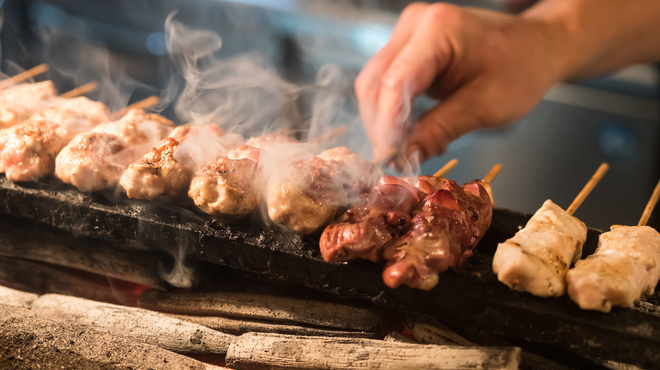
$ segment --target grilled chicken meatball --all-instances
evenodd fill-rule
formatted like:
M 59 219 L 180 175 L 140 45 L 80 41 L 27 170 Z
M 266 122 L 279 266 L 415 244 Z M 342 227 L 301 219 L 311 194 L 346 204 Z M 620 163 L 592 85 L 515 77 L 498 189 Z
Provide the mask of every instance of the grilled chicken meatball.
M 246 143 L 232 150 L 225 156 L 207 163 L 194 176 L 190 185 L 189 196 L 202 211 L 212 215 L 225 215 L 237 217 L 243 217 L 255 211 L 258 207 L 260 195 L 260 189 L 257 184 L 259 180 L 259 159 L 263 152 L 270 144 L 285 142 L 295 142 L 295 140 L 281 134 L 277 133 L 249 139 Z
M 622 226 L 614 225 L 610 231 L 600 235 L 598 248 L 595 253 L 582 260 L 578 260 L 574 268 L 569 271 L 566 277 L 569 295 L 582 309 L 595 310 L 609 312 L 612 306 L 631 307 L 640 300 L 642 294 L 652 294 L 660 277 L 660 234 L 654 229 L 648 226 Z
M 297 164 L 291 168 L 278 180 L 269 185 L 266 196 L 268 215 L 272 221 L 291 230 L 305 234 L 311 233 L 328 224 L 336 215 L 340 207 L 344 207 L 354 202 L 360 194 L 365 192 L 373 186 L 374 180 L 379 175 L 375 166 L 344 147 L 338 147 L 326 151 L 316 156 Z
M 82 97 L 71 99 L 53 99 L 63 101 L 60 105 L 51 107 L 32 116 L 28 121 L 0 131 L 0 172 L 5 172 L 8 179 L 12 181 L 34 181 L 52 172 L 55 167 L 55 159 L 60 150 L 78 133 L 90 130 L 96 125 L 109 119 L 109 111 L 104 104 Z
M 559 207 L 550 200 L 546 200 L 542 207 L 532 216 L 524 228 L 517 232 L 515 236 L 504 242 L 499 244 L 493 259 L 492 267 L 499 280 L 514 290 L 526 291 L 537 296 L 546 297 L 563 295 L 566 290 L 566 275 L 572 262 L 576 261 L 582 255 L 582 248 L 587 236 L 587 229 L 585 224 Z
M 139 109 L 133 109 L 117 121 L 100 124 L 91 131 L 77 135 L 57 156 L 55 173 L 58 178 L 65 182 L 75 186 L 82 191 L 94 191 L 116 186 L 122 174 L 128 165 L 140 157 L 171 131 L 173 123 L 165 118 L 156 114 L 149 114 Z
M 30 117 L 30 116 L 43 108 L 46 101 L 55 97 L 57 92 L 52 81 L 42 81 L 44 82 L 19 84 L 6 89 L 0 90 L 0 129 L 9 127 L 21 123 Z
M 120 182 L 130 198 L 153 199 L 161 195 L 176 196 L 186 192 L 190 184 L 193 173 L 199 169 L 197 163 L 204 163 L 225 154 L 228 146 L 234 147 L 237 143 L 237 138 L 232 135 L 223 136 L 223 131 L 215 125 L 204 126 L 176 127 L 169 136 L 162 141 L 141 159 L 131 164 L 121 177 Z M 203 155 L 203 159 L 193 157 Z

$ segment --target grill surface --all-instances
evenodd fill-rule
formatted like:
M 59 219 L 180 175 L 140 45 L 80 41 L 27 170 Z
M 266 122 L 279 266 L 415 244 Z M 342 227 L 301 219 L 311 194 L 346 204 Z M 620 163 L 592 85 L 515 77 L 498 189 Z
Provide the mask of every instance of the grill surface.
M 470 270 L 449 270 L 442 274 L 436 288 L 428 292 L 401 287 L 393 290 L 386 287 L 381 280 L 382 266 L 364 261 L 337 264 L 324 262 L 318 250 L 318 237 L 301 237 L 258 222 L 241 222 L 216 219 L 197 212 L 188 205 L 169 205 L 129 200 L 110 192 L 84 194 L 55 180 L 34 184 L 12 184 L 3 175 L 0 179 L 0 214 L 14 218 L 19 217 L 37 225 L 47 225 L 57 231 L 77 237 L 101 240 L 119 249 L 176 253 L 182 245 L 186 247 L 189 258 L 205 261 L 335 294 L 372 301 L 382 306 L 429 315 L 445 322 L 454 322 L 461 326 L 471 326 L 485 332 L 499 335 L 516 342 L 532 342 L 575 352 L 588 356 L 653 367 L 660 361 L 660 315 L 659 294 L 655 294 L 633 309 L 615 309 L 607 314 L 580 310 L 567 296 L 556 298 L 540 298 L 510 290 L 498 281 L 491 270 L 492 255 L 498 243 L 513 235 L 530 216 L 502 209 L 495 209 L 491 227 L 475 251 Z M 599 231 L 590 229 L 585 247 L 585 256 L 595 251 Z

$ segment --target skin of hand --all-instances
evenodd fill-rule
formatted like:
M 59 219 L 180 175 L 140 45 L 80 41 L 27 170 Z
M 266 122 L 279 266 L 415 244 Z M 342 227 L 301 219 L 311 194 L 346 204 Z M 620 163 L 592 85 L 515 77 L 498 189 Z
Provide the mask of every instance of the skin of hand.
M 660 0 L 638 0 L 632 3 L 625 0 L 544 0 L 519 16 L 440 3 L 433 4 L 413 3 L 404 9 L 388 43 L 365 66 L 355 81 L 355 87 L 361 114 L 369 137 L 374 146 L 374 158 L 384 158 L 395 149 L 400 149 L 397 161 L 400 168 L 414 152 L 423 161 L 434 155 L 443 153 L 450 142 L 475 129 L 501 127 L 522 117 L 534 107 L 553 84 L 563 79 L 588 76 L 638 61 L 653 60 L 660 55 L 649 52 L 652 44 L 660 52 L 656 36 L 660 36 Z M 440 101 L 436 106 L 422 115 L 413 125 L 406 125 L 412 100 L 423 93 Z M 634 37 L 639 42 L 633 47 L 626 37 Z M 630 32 L 620 31 L 633 28 Z

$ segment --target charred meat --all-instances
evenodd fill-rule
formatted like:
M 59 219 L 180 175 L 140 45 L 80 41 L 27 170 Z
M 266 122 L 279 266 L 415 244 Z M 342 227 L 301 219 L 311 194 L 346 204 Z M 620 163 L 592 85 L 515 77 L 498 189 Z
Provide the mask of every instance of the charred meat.
M 487 189 L 488 185 L 479 180 L 472 181 L 461 187 L 453 181 L 447 180 L 441 189 L 426 197 L 413 218 L 409 229 L 404 235 L 388 244 L 382 254 L 389 261 L 383 273 L 384 283 L 393 289 L 404 283 L 411 287 L 430 291 L 438 282 L 438 274 L 452 267 L 465 265 L 473 250 L 490 225 L 492 214 L 492 203 Z
M 394 238 L 398 237 L 410 222 L 413 211 L 427 195 L 439 189 L 446 180 L 429 176 L 423 176 L 416 178 L 401 178 L 385 175 L 379 181 L 372 191 L 362 194 L 356 203 L 340 216 L 337 220 L 326 227 L 320 239 L 320 249 L 325 261 L 346 261 L 358 258 L 366 259 L 376 262 L 381 260 L 383 247 Z

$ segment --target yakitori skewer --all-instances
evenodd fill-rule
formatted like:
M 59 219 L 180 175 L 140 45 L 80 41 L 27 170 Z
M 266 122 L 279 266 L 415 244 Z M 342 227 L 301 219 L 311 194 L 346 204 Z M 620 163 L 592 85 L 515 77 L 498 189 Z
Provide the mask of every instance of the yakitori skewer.
M 582 260 L 577 261 L 575 267 L 567 273 L 568 295 L 583 309 L 609 312 L 612 306 L 631 307 L 640 300 L 642 294 L 652 294 L 660 278 L 660 234 L 653 228 L 645 225 L 660 196 L 660 180 L 654 190 L 637 225 L 633 226 L 613 225 L 610 231 L 600 235 L 597 249 L 595 253 Z
M 41 64 L 35 67 L 34 67 L 2 81 L 0 81 L 0 90 L 14 85 L 31 78 L 40 74 L 44 73 L 48 70 L 49 66 L 46 64 Z
M 0 131 L 0 173 L 4 173 L 10 181 L 34 181 L 53 172 L 55 168 L 55 159 L 58 154 L 75 136 L 89 131 L 98 125 L 110 121 L 111 114 L 106 106 L 102 102 L 93 101 L 83 97 L 76 97 L 57 100 L 22 123 L 15 125 Z M 85 89 L 79 88 L 76 93 L 82 93 L 92 88 L 96 84 L 87 84 Z
M 346 261 L 358 258 L 366 259 L 376 262 L 381 259 L 384 246 L 394 238 L 400 236 L 406 226 L 410 223 L 412 212 L 426 196 L 442 188 L 445 181 L 444 176 L 458 164 L 458 159 L 453 159 L 446 164 L 432 176 L 426 176 L 399 178 L 387 175 L 381 177 L 376 186 L 369 192 L 361 195 L 359 199 L 334 222 L 325 228 L 319 242 L 322 255 L 326 261 Z
M 450 180 L 445 181 L 441 189 L 426 197 L 412 219 L 406 233 L 386 246 L 382 256 L 389 261 L 382 274 L 383 280 L 388 287 L 395 288 L 402 284 L 424 290 L 430 290 L 438 283 L 439 274 L 451 267 L 464 266 L 472 255 L 474 249 L 489 227 L 492 217 L 493 202 L 488 189 L 490 183 L 503 167 L 499 164 L 494 166 L 482 180 L 475 180 L 461 186 Z
M 149 96 L 149 97 L 134 103 L 126 107 L 121 109 L 113 114 L 113 118 L 119 118 L 126 114 L 126 113 L 132 109 L 145 109 L 157 105 L 160 101 L 158 96 Z
M 345 134 L 348 130 L 347 125 L 343 124 L 334 128 L 309 141 L 315 143 L 321 143 L 328 142 Z
M 494 256 L 492 266 L 500 281 L 515 290 L 526 291 L 532 294 L 545 297 L 563 295 L 566 290 L 566 274 L 571 264 L 581 257 L 583 244 L 586 240 L 587 228 L 584 223 L 572 215 L 586 198 L 610 167 L 603 162 L 566 211 L 550 200 L 546 200 L 542 207 L 532 216 L 524 228 L 519 231 L 510 239 L 499 244 Z
M 87 95 L 89 93 L 97 89 L 98 85 L 95 81 L 91 81 L 93 82 L 90 82 L 75 88 L 71 90 L 60 95 L 61 98 L 70 98 Z

